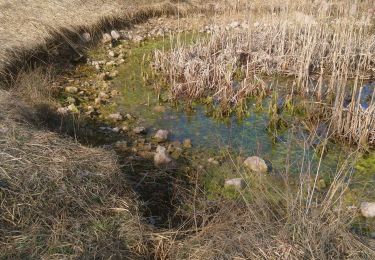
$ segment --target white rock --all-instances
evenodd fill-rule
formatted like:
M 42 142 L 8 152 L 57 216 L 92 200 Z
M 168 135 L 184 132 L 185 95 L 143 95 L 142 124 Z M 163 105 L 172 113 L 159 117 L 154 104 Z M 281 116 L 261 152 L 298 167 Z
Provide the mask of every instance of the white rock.
M 57 109 L 57 113 L 61 115 L 67 115 L 69 111 L 67 107 L 61 107 Z
M 68 111 L 69 111 L 73 113 L 78 113 L 79 111 L 77 107 L 73 104 L 71 104 L 67 107 Z
M 267 173 L 268 169 L 268 167 L 264 160 L 262 158 L 255 156 L 251 156 L 253 157 L 249 157 L 244 161 L 244 165 L 250 169 L 252 171 L 258 173 Z
M 90 42 L 92 39 L 90 33 L 86 32 L 85 31 L 82 35 L 82 39 L 86 42 Z
M 241 189 L 245 188 L 246 184 L 247 183 L 243 180 L 245 179 L 239 178 L 235 178 L 233 179 L 229 179 L 225 180 L 225 182 L 224 186 L 227 187 L 233 187 L 237 189 Z
M 169 155 L 167 151 L 166 152 L 166 148 L 162 146 L 158 146 L 156 150 L 156 154 L 154 156 L 154 162 L 156 166 L 160 166 L 162 165 L 169 164 L 172 160 Z
M 215 165 L 219 165 L 219 162 L 213 158 L 210 158 L 206 161 L 209 161 L 207 162 Z
M 106 33 L 104 35 L 103 33 L 102 41 L 104 44 L 109 43 L 112 41 L 112 36 L 110 34 Z
M 116 30 L 112 30 L 110 35 L 111 35 L 112 38 L 117 41 L 117 39 L 118 41 L 121 37 L 120 33 Z
M 116 55 L 114 51 L 109 51 L 108 54 L 109 57 L 115 57 Z
M 232 28 L 236 28 L 240 26 L 240 23 L 236 21 L 235 21 L 231 23 L 230 26 Z
M 75 94 L 78 93 L 78 88 L 73 86 L 68 86 L 70 87 L 66 87 L 65 90 L 67 93 Z
M 362 202 L 360 207 L 361 213 L 365 218 L 371 218 L 375 217 L 375 202 Z
M 118 127 L 114 127 L 113 129 L 112 127 L 112 132 L 117 133 L 121 132 L 120 131 L 120 128 Z
M 169 131 L 165 130 L 158 130 L 154 137 L 155 138 L 157 142 L 164 142 L 168 139 Z
M 123 116 L 119 113 L 113 113 L 115 114 L 110 114 L 107 118 L 110 120 L 117 121 L 121 121 L 123 120 Z
M 144 127 L 135 127 L 133 130 L 134 133 L 139 134 L 145 134 L 146 132 L 146 128 Z

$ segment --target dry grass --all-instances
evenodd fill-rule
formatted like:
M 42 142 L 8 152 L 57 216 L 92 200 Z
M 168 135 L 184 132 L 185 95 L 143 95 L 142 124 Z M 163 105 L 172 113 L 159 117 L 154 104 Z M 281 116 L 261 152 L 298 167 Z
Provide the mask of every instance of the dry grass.
M 146 226 L 141 225 L 141 219 L 138 213 L 138 205 L 125 177 L 120 171 L 115 153 L 100 149 L 84 147 L 68 138 L 62 138 L 56 134 L 43 130 L 38 130 L 28 123 L 28 117 L 21 116 L 32 112 L 33 108 L 26 105 L 18 99 L 13 98 L 2 90 L 0 98 L 0 209 L 0 245 L 1 249 L 0 258 L 17 259 L 26 257 L 35 258 L 61 259 L 65 257 L 82 258 L 91 258 L 95 256 L 101 258 L 119 257 L 133 259 L 148 253 L 145 240 Z
M 204 39 L 192 46 L 176 46 L 172 52 L 159 51 L 155 53 L 155 68 L 166 76 L 171 87 L 171 96 L 175 99 L 186 98 L 187 100 L 211 97 L 227 110 L 241 103 L 247 96 L 263 94 L 266 88 L 262 82 L 262 75 L 282 75 L 294 77 L 296 84 L 290 88 L 291 92 L 299 91 L 303 95 L 315 96 L 316 101 L 325 103 L 331 111 L 324 110 L 325 116 L 333 118 L 336 135 L 352 143 L 359 143 L 362 147 L 373 146 L 375 125 L 374 100 L 370 99 L 366 108 L 361 107 L 360 103 L 362 88 L 365 81 L 374 77 L 375 45 L 373 15 L 367 11 L 373 7 L 372 1 L 362 1 L 354 4 L 350 1 L 345 1 L 328 3 L 324 1 L 313 3 L 309 1 L 271 1 L 264 4 L 252 3 L 245 12 L 253 14 L 256 18 L 249 17 L 241 27 L 230 28 L 221 25 L 210 28 L 211 37 Z M 344 101 L 350 95 L 352 98 L 349 106 L 344 105 Z M 355 80 L 355 87 L 350 89 L 349 80 Z M 238 11 L 240 18 L 244 10 Z
M 301 174 L 298 182 L 299 188 L 289 184 L 294 178 L 290 176 L 280 182 L 269 176 L 251 175 L 238 166 L 236 176 L 247 179 L 247 187 L 239 193 L 237 201 L 219 198 L 207 200 L 205 189 L 198 184 L 185 202 L 185 207 L 180 211 L 190 216 L 190 221 L 186 221 L 176 233 L 166 232 L 159 235 L 165 239 L 162 250 L 156 254 L 172 259 L 371 259 L 375 257 L 375 252 L 370 241 L 353 232 L 352 227 L 358 215 L 356 209 L 350 209 L 344 201 L 345 194 L 348 189 L 348 179 L 351 173 L 343 168 L 339 170 L 332 183 L 323 191 L 314 186 L 319 175 L 312 174 L 306 169 L 301 169 Z M 203 176 L 205 172 L 199 172 L 196 176 Z
M 72 258 L 167 259 L 292 259 L 375 258 L 374 246 L 350 231 L 358 212 L 349 210 L 343 200 L 350 176 L 345 164 L 325 191 L 317 191 L 316 180 L 320 176 L 301 168 L 300 188 L 291 187 L 285 174 L 284 186 L 275 186 L 266 176 L 255 176 L 237 201 L 218 198 L 208 200 L 202 186 L 192 177 L 196 189 L 188 190 L 184 187 L 170 195 L 176 203 L 175 217 L 186 221 L 178 227 L 156 232 L 148 227 L 140 216 L 139 205 L 124 174 L 120 170 L 117 156 L 113 152 L 98 148 L 85 147 L 73 140 L 50 132 L 36 125 L 39 119 L 35 108 L 54 106 L 54 88 L 50 87 L 53 75 L 37 69 L 18 74 L 14 81 L 12 93 L 0 90 L 0 258 L 44 258 L 51 259 Z M 323 2 L 297 1 L 274 1 L 215 3 L 213 10 L 235 14 L 244 9 L 264 18 L 269 23 L 277 13 L 283 19 L 243 32 L 215 32 L 208 42 L 202 42 L 190 48 L 177 49 L 168 56 L 169 62 L 161 55 L 158 60 L 158 68 L 170 74 L 174 96 L 201 97 L 212 95 L 224 103 L 235 103 L 249 95 L 257 95 L 264 92 L 262 81 L 253 76 L 256 72 L 293 74 L 302 93 L 308 87 L 307 80 L 312 74 L 320 74 L 323 67 L 331 79 L 325 93 L 319 91 L 319 84 L 313 88 L 319 98 L 331 93 L 338 94 L 334 105 L 337 112 L 328 116 L 341 117 L 342 125 L 351 125 L 355 142 L 366 130 L 370 141 L 374 122 L 372 117 L 374 100 L 370 102 L 370 110 L 362 111 L 355 101 L 348 109 L 342 107 L 347 78 L 357 78 L 356 90 L 361 89 L 361 79 L 369 75 L 373 60 L 372 38 L 365 27 L 354 28 L 356 19 L 349 19 L 349 1 L 330 3 L 322 13 Z M 146 14 L 163 12 L 166 6 L 150 7 L 148 2 L 106 2 L 94 1 L 76 1 L 34 1 L 27 7 L 21 1 L 0 3 L 2 23 L 0 61 L 2 67 L 20 58 L 20 53 L 48 43 L 62 29 L 77 33 L 81 27 L 99 32 L 100 19 L 112 15 L 122 17 L 131 13 Z M 321 51 L 322 40 L 337 33 L 339 37 L 327 48 L 328 56 Z M 288 24 L 286 20 L 292 13 L 298 22 L 302 11 L 311 10 L 302 16 L 302 23 Z M 340 23 L 329 25 L 323 19 L 341 17 Z M 239 89 L 233 90 L 233 74 L 241 80 Z M 247 178 L 244 170 L 238 169 L 237 176 Z M 369 120 L 357 128 L 352 122 L 360 122 Z M 317 26 L 310 23 L 310 16 L 318 22 Z M 340 131 L 347 139 L 348 129 Z M 371 1 L 362 1 L 363 6 L 369 6 Z

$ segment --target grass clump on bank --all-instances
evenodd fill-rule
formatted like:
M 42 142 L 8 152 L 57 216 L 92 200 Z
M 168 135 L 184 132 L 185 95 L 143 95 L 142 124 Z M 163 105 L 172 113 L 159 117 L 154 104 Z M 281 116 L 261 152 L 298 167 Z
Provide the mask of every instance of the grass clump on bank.
M 22 113 L 32 113 L 32 108 L 2 91 L 0 99 L 0 151 L 0 212 L 0 241 L 1 249 L 0 258 L 59 258 L 64 257 L 85 258 L 94 256 L 104 258 L 116 256 L 122 258 L 136 258 L 147 253 L 145 235 L 147 227 L 141 225 L 141 219 L 138 212 L 138 205 L 125 177 L 121 173 L 114 153 L 102 149 L 85 147 L 69 138 L 63 138 L 54 133 L 34 127 Z

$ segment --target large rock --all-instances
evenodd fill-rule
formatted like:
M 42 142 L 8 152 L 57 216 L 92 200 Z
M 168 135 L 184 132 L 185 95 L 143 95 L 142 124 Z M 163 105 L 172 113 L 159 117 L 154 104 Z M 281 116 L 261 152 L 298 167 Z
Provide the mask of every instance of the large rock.
M 268 167 L 264 160 L 261 158 L 257 156 L 251 156 L 253 157 L 249 157 L 244 161 L 244 165 L 252 171 L 258 173 L 267 173 L 268 169 Z
M 375 202 L 362 202 L 360 207 L 361 213 L 365 218 L 371 218 L 375 217 Z
M 161 146 L 158 146 L 156 150 L 156 152 L 154 156 L 154 164 L 157 166 L 165 165 L 170 163 L 172 160 L 169 155 L 165 147 Z
M 240 178 L 235 178 L 233 179 L 229 179 L 225 180 L 225 182 L 224 186 L 227 187 L 234 187 L 236 189 L 241 190 L 239 189 L 244 189 L 246 186 L 246 181 L 245 183 L 244 179 Z
M 157 142 L 163 142 L 167 141 L 169 133 L 167 130 L 158 130 L 154 137 Z

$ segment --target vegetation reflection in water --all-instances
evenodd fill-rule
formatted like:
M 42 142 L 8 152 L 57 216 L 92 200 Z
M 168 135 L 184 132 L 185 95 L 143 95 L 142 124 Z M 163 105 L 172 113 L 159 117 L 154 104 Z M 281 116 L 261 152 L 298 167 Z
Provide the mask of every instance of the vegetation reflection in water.
M 247 156 L 256 154 L 271 162 L 274 169 L 284 171 L 286 164 L 285 158 L 289 158 L 288 168 L 293 172 L 298 172 L 301 168 L 302 163 L 310 163 L 314 172 L 319 159 L 314 146 L 306 146 L 307 132 L 300 127 L 293 127 L 279 131 L 276 137 L 267 130 L 269 115 L 267 109 L 258 109 L 256 100 L 252 99 L 248 100 L 248 110 L 245 116 L 240 119 L 234 115 L 228 118 L 219 120 L 207 115 L 209 111 L 205 105 L 199 104 L 193 104 L 192 109 L 186 109 L 186 106 L 168 106 L 166 92 L 162 91 L 158 93 L 149 81 L 152 73 L 149 64 L 154 49 L 169 48 L 175 42 L 166 38 L 157 40 L 150 40 L 136 46 L 130 46 L 126 64 L 119 68 L 119 77 L 114 80 L 114 84 L 123 90 L 118 109 L 142 119 L 142 124 L 152 129 L 167 129 L 172 132 L 171 139 L 176 140 L 191 139 L 196 147 L 214 151 L 224 147 Z M 347 152 L 338 145 L 331 143 L 328 147 L 328 151 L 322 161 L 320 169 L 327 177 L 336 174 L 338 163 L 347 158 Z M 183 41 L 187 43 L 194 40 L 195 35 L 189 34 L 182 37 Z M 263 108 L 268 108 L 269 99 L 263 99 Z M 161 105 L 165 109 L 161 112 L 154 109 Z

